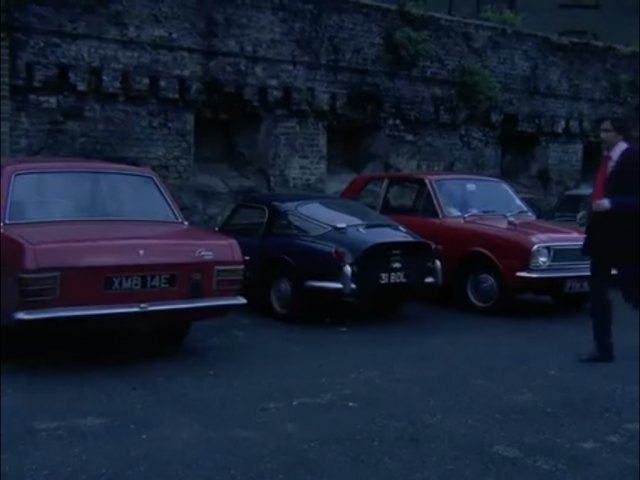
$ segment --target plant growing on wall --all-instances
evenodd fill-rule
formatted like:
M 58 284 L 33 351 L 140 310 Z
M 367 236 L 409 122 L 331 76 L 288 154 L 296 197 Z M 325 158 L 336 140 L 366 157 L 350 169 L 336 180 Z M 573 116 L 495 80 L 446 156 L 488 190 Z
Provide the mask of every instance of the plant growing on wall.
M 424 33 L 416 31 L 409 27 L 405 26 L 388 29 L 385 40 L 385 48 L 389 60 L 393 65 L 412 68 L 416 66 L 421 56 L 426 50 L 428 46 L 428 41 Z
M 397 20 L 389 27 L 385 33 L 384 46 L 388 61 L 395 66 L 410 68 L 415 67 L 419 61 L 420 57 L 428 50 L 429 46 L 428 38 L 426 34 L 414 28 L 412 24 L 416 16 L 427 11 L 427 0 L 407 0 L 400 3 L 397 8 Z
M 458 83 L 457 94 L 459 99 L 468 110 L 480 113 L 486 111 L 499 100 L 499 89 L 492 74 L 484 66 L 473 63 L 468 63 L 462 65 L 458 73 Z
M 634 78 L 628 75 L 621 74 L 610 80 L 609 88 L 611 97 L 625 99 L 631 98 L 638 95 L 639 82 L 638 77 Z
M 480 18 L 485 21 L 509 27 L 516 27 L 520 25 L 522 19 L 520 15 L 503 5 L 488 5 L 483 8 L 480 14 Z

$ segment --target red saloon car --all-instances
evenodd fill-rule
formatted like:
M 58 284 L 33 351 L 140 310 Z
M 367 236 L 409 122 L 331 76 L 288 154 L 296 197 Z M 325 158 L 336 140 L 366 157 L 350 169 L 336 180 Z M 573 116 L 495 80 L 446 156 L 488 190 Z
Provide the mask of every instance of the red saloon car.
M 151 330 L 161 340 L 174 343 L 182 341 L 188 334 L 192 321 L 210 318 L 246 304 L 246 300 L 239 295 L 243 281 L 243 258 L 237 242 L 229 237 L 189 226 L 160 179 L 149 169 L 81 159 L 36 159 L 2 161 L 1 180 L 1 321 L 3 327 L 68 320 L 136 326 Z
M 574 306 L 582 305 L 587 299 L 590 273 L 589 262 L 581 253 L 584 235 L 575 229 L 539 220 L 507 183 L 492 177 L 446 173 L 384 173 L 356 177 L 345 189 L 341 196 L 357 200 L 403 225 L 424 238 L 440 246 L 443 271 L 443 286 L 453 293 L 463 305 L 477 311 L 488 311 L 497 309 L 516 294 L 529 293 L 548 295 L 563 303 Z

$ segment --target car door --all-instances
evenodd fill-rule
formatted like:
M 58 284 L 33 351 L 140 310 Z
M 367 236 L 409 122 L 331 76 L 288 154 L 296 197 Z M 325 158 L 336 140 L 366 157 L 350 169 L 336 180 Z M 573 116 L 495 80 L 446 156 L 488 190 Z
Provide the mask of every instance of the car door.
M 267 228 L 267 232 L 264 237 L 265 248 L 269 251 L 271 256 L 283 258 L 290 262 L 299 274 L 301 279 L 311 279 L 315 276 L 323 274 L 331 266 L 326 263 L 331 259 L 330 255 L 331 249 L 326 242 L 319 241 L 317 237 L 327 232 L 328 228 L 323 225 L 302 217 L 290 211 L 284 212 L 274 212 Z
M 265 205 L 243 203 L 235 206 L 217 230 L 221 233 L 225 234 L 235 239 L 238 243 L 242 251 L 244 257 L 245 271 L 245 279 L 250 283 L 258 275 L 263 253 L 262 239 L 269 216 L 269 210 Z

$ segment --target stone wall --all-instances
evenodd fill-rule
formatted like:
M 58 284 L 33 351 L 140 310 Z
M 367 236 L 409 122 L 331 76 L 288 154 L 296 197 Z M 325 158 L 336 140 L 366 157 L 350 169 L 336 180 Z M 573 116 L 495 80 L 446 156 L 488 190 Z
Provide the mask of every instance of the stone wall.
M 533 188 L 541 172 L 551 178 L 545 187 L 553 193 L 580 181 L 583 144 L 600 116 L 625 109 L 631 95 L 637 98 L 638 52 L 604 45 L 567 41 L 439 15 L 399 15 L 396 10 L 360 2 L 307 0 L 75 0 L 14 2 L 9 11 L 11 62 L 11 149 L 13 154 L 81 155 L 151 165 L 167 179 L 194 221 L 213 223 L 237 190 L 282 188 L 337 191 L 358 171 L 418 169 L 469 170 L 497 174 L 510 170 Z M 423 33 L 424 45 L 413 68 L 392 63 L 386 39 L 396 33 Z M 465 95 L 459 73 L 472 66 L 487 74 L 498 95 L 480 111 L 472 105 L 487 98 Z M 536 141 L 519 143 L 519 136 L 534 137 Z M 517 167 L 505 170 L 507 158 Z
M 10 127 L 11 123 L 10 118 L 10 45 L 9 36 L 6 27 L 6 0 L 2 0 L 0 9 L 1 13 L 0 24 L 0 156 L 4 157 L 10 155 Z

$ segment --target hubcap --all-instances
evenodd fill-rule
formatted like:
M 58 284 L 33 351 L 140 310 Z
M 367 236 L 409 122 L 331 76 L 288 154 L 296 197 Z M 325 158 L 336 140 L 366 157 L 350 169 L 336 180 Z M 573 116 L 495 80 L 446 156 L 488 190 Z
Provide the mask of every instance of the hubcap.
M 477 307 L 484 308 L 490 307 L 497 302 L 499 291 L 499 286 L 495 277 L 488 273 L 474 273 L 469 276 L 467 282 L 467 295 L 471 302 Z
M 280 278 L 275 280 L 272 284 L 270 292 L 270 297 L 272 306 L 275 311 L 280 314 L 284 314 L 289 313 L 291 302 L 293 289 L 290 280 L 286 278 Z

